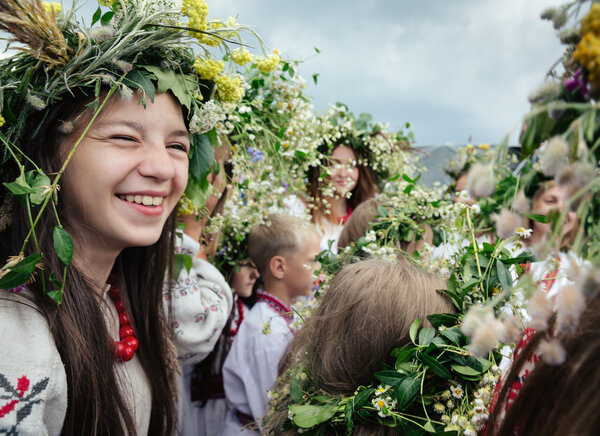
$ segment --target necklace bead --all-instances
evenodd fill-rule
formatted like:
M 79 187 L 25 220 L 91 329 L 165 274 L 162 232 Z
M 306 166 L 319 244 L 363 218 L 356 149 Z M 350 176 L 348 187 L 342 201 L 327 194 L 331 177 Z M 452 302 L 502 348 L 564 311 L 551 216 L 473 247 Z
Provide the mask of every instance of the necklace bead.
M 120 291 L 116 285 L 112 284 L 114 281 L 111 276 L 109 280 L 111 287 L 108 293 L 117 311 L 119 322 L 119 333 L 120 341 L 112 341 L 113 351 L 116 360 L 123 362 L 130 361 L 133 357 L 135 352 L 138 348 L 139 344 L 122 301 Z

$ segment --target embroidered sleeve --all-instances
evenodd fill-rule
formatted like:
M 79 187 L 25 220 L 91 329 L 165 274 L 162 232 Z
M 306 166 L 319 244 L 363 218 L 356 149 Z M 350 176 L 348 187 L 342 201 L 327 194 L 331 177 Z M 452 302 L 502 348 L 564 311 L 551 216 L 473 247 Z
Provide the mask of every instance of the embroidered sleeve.
M 0 434 L 29 435 L 59 435 L 62 428 L 67 406 L 67 390 L 66 375 L 45 319 L 29 305 L 21 304 L 18 296 L 11 296 L 9 300 L 1 300 L 0 305 L 0 348 L 2 352 L 0 356 Z
M 177 279 L 173 281 L 163 294 L 165 301 L 170 300 L 171 306 L 171 324 L 173 331 L 179 359 L 182 364 L 193 364 L 202 361 L 213 349 L 227 320 L 233 304 L 232 293 L 224 278 L 214 266 L 204 260 L 193 258 L 193 268 L 188 272 L 185 268 L 181 270 Z

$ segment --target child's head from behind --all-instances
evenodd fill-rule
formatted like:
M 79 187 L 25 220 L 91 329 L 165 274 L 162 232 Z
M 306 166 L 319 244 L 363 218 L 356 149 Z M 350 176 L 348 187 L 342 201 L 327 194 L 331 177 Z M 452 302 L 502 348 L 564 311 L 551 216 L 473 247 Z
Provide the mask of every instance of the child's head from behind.
M 256 266 L 263 279 L 266 292 L 275 282 L 284 287 L 288 295 L 292 299 L 302 295 L 309 295 L 313 283 L 312 276 L 317 266 L 316 257 L 320 250 L 320 238 L 315 228 L 304 220 L 296 217 L 281 215 L 270 215 L 267 224 L 258 224 L 253 227 L 249 237 L 249 249 L 250 257 Z
M 333 394 L 350 395 L 361 385 L 367 385 L 372 382 L 373 373 L 382 368 L 383 362 L 393 364 L 391 353 L 394 348 L 410 343 L 409 327 L 416 318 L 426 319 L 426 315 L 453 311 L 450 299 L 436 290 L 446 288 L 443 280 L 407 264 L 380 260 L 365 260 L 344 267 L 333 280 L 318 309 L 295 339 L 292 353 L 307 351 L 307 368 L 314 381 L 325 390 Z

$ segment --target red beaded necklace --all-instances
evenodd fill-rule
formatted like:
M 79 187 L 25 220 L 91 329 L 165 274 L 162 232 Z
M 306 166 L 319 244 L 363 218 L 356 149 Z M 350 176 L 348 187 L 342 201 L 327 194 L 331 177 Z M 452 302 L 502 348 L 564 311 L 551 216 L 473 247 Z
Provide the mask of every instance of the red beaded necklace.
M 114 281 L 109 279 L 111 286 L 108 293 L 117 311 L 119 320 L 119 335 L 121 339 L 120 341 L 112 341 L 114 355 L 116 360 L 123 362 L 129 361 L 133 358 L 134 354 L 137 349 L 139 344 L 129 320 L 129 319 L 122 301 L 120 291 L 116 285 L 112 284 Z
M 239 297 L 236 299 L 236 303 L 238 311 L 238 319 L 234 327 L 232 327 L 230 325 L 229 332 L 231 336 L 235 336 L 238 332 L 242 322 L 243 322 L 244 318 L 244 312 L 243 303 Z M 232 320 L 231 324 L 233 325 L 235 320 Z

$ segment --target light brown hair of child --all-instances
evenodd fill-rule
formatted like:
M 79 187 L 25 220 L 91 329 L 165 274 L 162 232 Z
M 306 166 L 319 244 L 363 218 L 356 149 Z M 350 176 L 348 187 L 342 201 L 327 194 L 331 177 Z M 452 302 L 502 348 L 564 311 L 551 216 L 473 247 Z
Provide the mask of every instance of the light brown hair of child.
M 415 267 L 404 263 L 379 260 L 365 260 L 344 267 L 333 280 L 318 309 L 296 336 L 282 362 L 282 373 L 295 360 L 295 356 L 303 356 L 308 374 L 316 385 L 331 395 L 353 395 L 358 386 L 374 383 L 373 374 L 382 368 L 385 363 L 393 365 L 392 349 L 410 343 L 409 330 L 413 320 L 435 313 L 453 312 L 453 307 L 449 299 L 437 290 L 445 288 L 445 282 L 441 279 Z M 296 434 L 282 432 L 281 426 L 288 416 L 288 406 L 292 402 L 287 393 L 278 405 L 267 426 L 265 434 Z M 356 425 L 352 435 L 396 435 L 396 429 L 380 426 Z
M 279 298 L 286 304 L 291 304 L 297 297 L 310 295 L 313 283 L 312 276 L 317 266 L 316 257 L 320 251 L 320 237 L 315 227 L 311 224 L 302 219 L 284 215 L 270 215 L 267 224 L 258 224 L 253 227 L 249 236 L 249 253 L 263 280 L 265 292 L 271 293 Z

